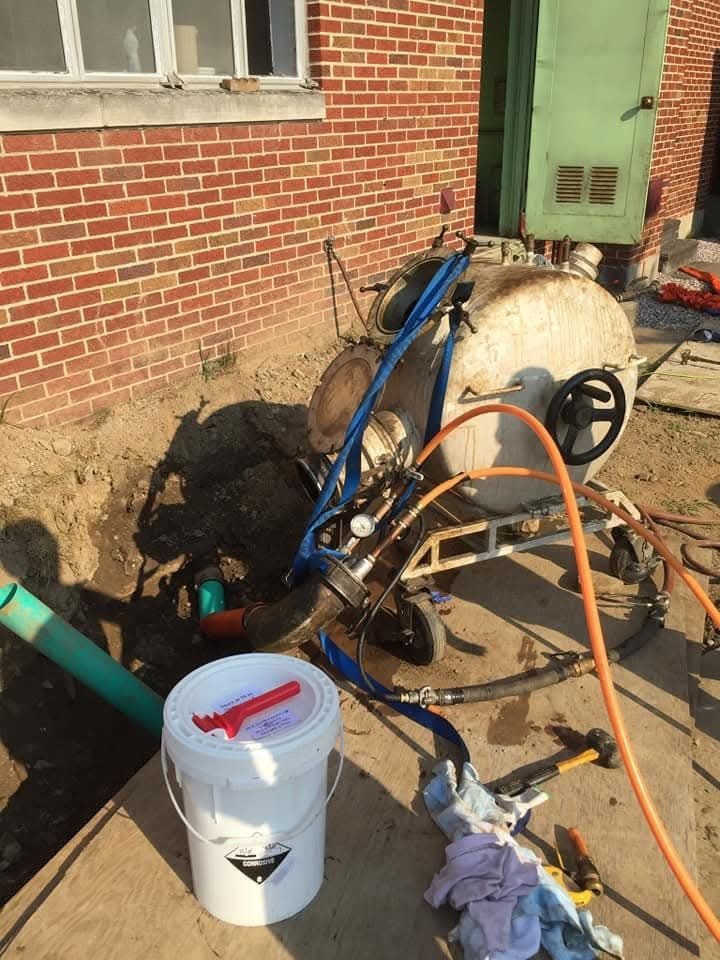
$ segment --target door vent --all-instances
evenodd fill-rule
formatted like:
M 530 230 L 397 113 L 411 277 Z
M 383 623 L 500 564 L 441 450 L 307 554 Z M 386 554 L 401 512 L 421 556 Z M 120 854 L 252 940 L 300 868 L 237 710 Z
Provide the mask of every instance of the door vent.
M 555 197 L 555 201 L 559 203 L 580 203 L 582 199 L 582 195 L 584 175 L 584 168 L 581 166 L 558 166 L 556 172 Z
M 593 204 L 614 204 L 617 196 L 618 174 L 620 170 L 616 167 L 598 167 L 591 167 L 589 194 L 589 202 Z

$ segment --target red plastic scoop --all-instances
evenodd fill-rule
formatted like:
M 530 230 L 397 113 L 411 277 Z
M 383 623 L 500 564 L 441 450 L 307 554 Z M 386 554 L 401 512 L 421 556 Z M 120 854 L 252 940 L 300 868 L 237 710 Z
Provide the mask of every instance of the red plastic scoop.
M 295 696 L 300 692 L 300 685 L 298 681 L 291 681 L 236 705 L 221 714 L 215 713 L 203 716 L 193 715 L 192 719 L 196 726 L 204 732 L 209 732 L 215 729 L 223 729 L 228 737 L 232 738 L 237 734 L 245 720 L 249 717 Z

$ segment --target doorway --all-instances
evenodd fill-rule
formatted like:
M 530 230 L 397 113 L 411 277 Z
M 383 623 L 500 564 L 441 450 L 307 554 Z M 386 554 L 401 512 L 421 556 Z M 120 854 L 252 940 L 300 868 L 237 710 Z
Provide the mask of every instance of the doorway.
M 485 0 L 484 10 L 477 167 L 475 229 L 477 233 L 497 235 L 499 231 L 503 147 L 506 105 L 509 31 L 510 23 L 510 0 Z
M 517 237 L 519 233 L 521 211 L 524 207 L 526 187 L 539 0 L 485 0 L 484 11 L 476 191 L 475 232 L 493 236 Z

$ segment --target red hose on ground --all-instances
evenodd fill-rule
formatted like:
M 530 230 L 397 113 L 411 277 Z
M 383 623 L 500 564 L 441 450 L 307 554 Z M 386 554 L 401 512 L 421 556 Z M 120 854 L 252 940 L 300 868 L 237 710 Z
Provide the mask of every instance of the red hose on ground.
M 710 932 L 720 941 L 720 923 L 684 866 L 660 818 L 645 784 L 633 753 L 614 686 L 601 627 L 588 555 L 575 491 L 605 506 L 644 536 L 673 567 L 703 606 L 716 628 L 720 628 L 720 614 L 697 582 L 670 552 L 664 543 L 628 514 L 589 488 L 573 483 L 557 446 L 543 424 L 525 409 L 505 404 L 490 404 L 469 411 L 447 424 L 425 447 L 417 459 L 418 465 L 425 461 L 446 436 L 463 423 L 476 416 L 495 413 L 511 415 L 526 423 L 542 443 L 555 471 L 555 475 L 522 468 L 492 468 L 467 473 L 467 479 L 496 476 L 524 476 L 547 480 L 560 485 L 569 522 L 591 647 L 596 671 L 610 722 L 632 787 L 643 815 L 666 861 L 692 905 Z M 447 483 L 438 485 L 447 490 Z M 460 483 L 463 477 L 453 478 Z

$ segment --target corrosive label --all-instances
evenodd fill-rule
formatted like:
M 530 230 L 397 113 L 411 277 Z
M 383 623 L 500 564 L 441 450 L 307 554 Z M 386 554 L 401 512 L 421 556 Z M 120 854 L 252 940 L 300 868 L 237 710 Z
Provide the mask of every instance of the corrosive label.
M 272 843 L 261 847 L 254 848 L 240 847 L 226 855 L 226 859 L 237 869 L 254 882 L 259 885 L 263 884 L 281 864 L 291 851 L 291 848 L 279 843 Z

